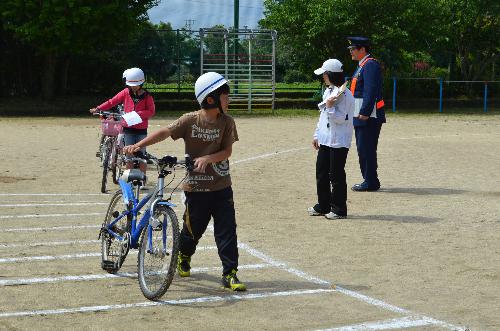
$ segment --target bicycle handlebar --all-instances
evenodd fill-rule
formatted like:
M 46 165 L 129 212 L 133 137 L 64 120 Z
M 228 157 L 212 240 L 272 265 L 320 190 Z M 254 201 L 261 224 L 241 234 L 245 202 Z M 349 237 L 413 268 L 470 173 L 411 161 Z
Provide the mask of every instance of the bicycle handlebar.
M 146 164 L 150 162 L 158 166 L 163 167 L 174 167 L 178 165 L 184 167 L 189 171 L 192 171 L 194 168 L 194 162 L 187 153 L 184 160 L 178 160 L 178 158 L 174 156 L 166 155 L 161 158 L 158 158 L 148 153 L 136 152 L 132 157 L 128 156 L 124 156 L 124 162 L 137 162 Z
M 112 117 L 117 120 L 121 120 L 122 116 L 120 113 L 116 113 L 108 111 L 106 111 L 98 110 L 91 114 L 96 116 L 97 115 L 107 117 Z

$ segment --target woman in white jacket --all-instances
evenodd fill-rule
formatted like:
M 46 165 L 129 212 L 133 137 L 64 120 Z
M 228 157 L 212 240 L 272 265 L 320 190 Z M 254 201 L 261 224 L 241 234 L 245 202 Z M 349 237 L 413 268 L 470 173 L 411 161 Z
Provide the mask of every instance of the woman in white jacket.
M 347 186 L 345 168 L 346 161 L 352 138 L 353 126 L 354 99 L 351 92 L 345 88 L 345 81 L 341 62 L 336 59 L 327 59 L 321 67 L 313 72 L 317 75 L 321 75 L 327 87 L 323 95 L 323 102 L 318 104 L 320 115 L 312 142 L 314 148 L 318 151 L 316 165 L 316 178 L 318 202 L 314 207 L 309 207 L 308 211 L 311 216 L 324 216 L 328 219 L 339 219 L 347 217 Z

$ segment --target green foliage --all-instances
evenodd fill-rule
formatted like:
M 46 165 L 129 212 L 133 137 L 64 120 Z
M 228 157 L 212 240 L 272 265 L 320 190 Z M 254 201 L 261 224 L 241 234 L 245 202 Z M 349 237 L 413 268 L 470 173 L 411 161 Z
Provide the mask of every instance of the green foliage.
M 355 66 L 346 49 L 346 37 L 350 35 L 365 35 L 373 41 L 373 54 L 382 61 L 387 75 L 409 75 L 442 74 L 442 68 L 446 68 L 455 62 L 459 69 L 457 78 L 466 79 L 480 79 L 494 63 L 498 62 L 499 44 L 498 40 L 500 3 L 494 0 L 418 0 L 410 1 L 388 0 L 332 0 L 328 1 L 316 0 L 264 0 L 265 10 L 265 17 L 260 23 L 263 27 L 277 30 L 280 41 L 278 45 L 278 68 L 296 68 L 305 73 L 310 72 L 328 58 L 337 58 L 342 61 L 347 72 L 352 72 Z M 428 66 L 426 73 L 417 68 Z
M 284 81 L 287 83 L 304 82 L 310 81 L 311 79 L 310 75 L 307 75 L 301 71 L 292 69 L 287 71 L 284 77 Z
M 95 50 L 96 46 L 106 44 L 114 45 L 119 40 L 127 37 L 143 23 L 147 21 L 146 11 L 157 3 L 157 0 L 124 0 L 110 1 L 88 0 L 55 0 L 49 1 L 27 0 L 3 0 L 0 4 L 1 17 L 5 29 L 13 32 L 20 39 L 35 45 L 40 52 L 45 53 L 59 52 L 64 53 L 80 53 Z

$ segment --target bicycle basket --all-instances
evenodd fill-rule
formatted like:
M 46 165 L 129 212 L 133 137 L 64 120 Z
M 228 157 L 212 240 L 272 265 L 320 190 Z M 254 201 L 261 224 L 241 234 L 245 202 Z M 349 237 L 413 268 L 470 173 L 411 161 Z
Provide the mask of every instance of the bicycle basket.
M 102 120 L 101 121 L 101 131 L 103 135 L 113 136 L 117 136 L 118 134 L 122 132 L 122 126 L 120 122 L 121 121 L 116 121 L 112 119 L 104 119 Z

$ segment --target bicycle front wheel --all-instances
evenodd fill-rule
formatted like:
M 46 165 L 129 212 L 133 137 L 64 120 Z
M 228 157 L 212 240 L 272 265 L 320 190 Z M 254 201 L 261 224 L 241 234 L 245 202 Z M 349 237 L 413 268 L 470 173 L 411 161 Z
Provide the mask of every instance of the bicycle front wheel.
M 177 261 L 179 241 L 179 229 L 178 220 L 175 213 L 172 209 L 168 208 L 158 207 L 153 216 L 153 220 L 142 231 L 138 257 L 138 278 L 140 287 L 145 297 L 151 300 L 157 300 L 167 291 L 173 279 L 175 273 Z
M 102 154 L 103 159 L 102 166 L 103 170 L 101 184 L 101 193 L 106 193 L 107 177 L 108 172 L 109 170 L 109 166 L 111 161 L 110 156 L 111 158 L 111 142 L 110 138 L 105 140 L 105 145 L 103 149 L 103 156 Z

